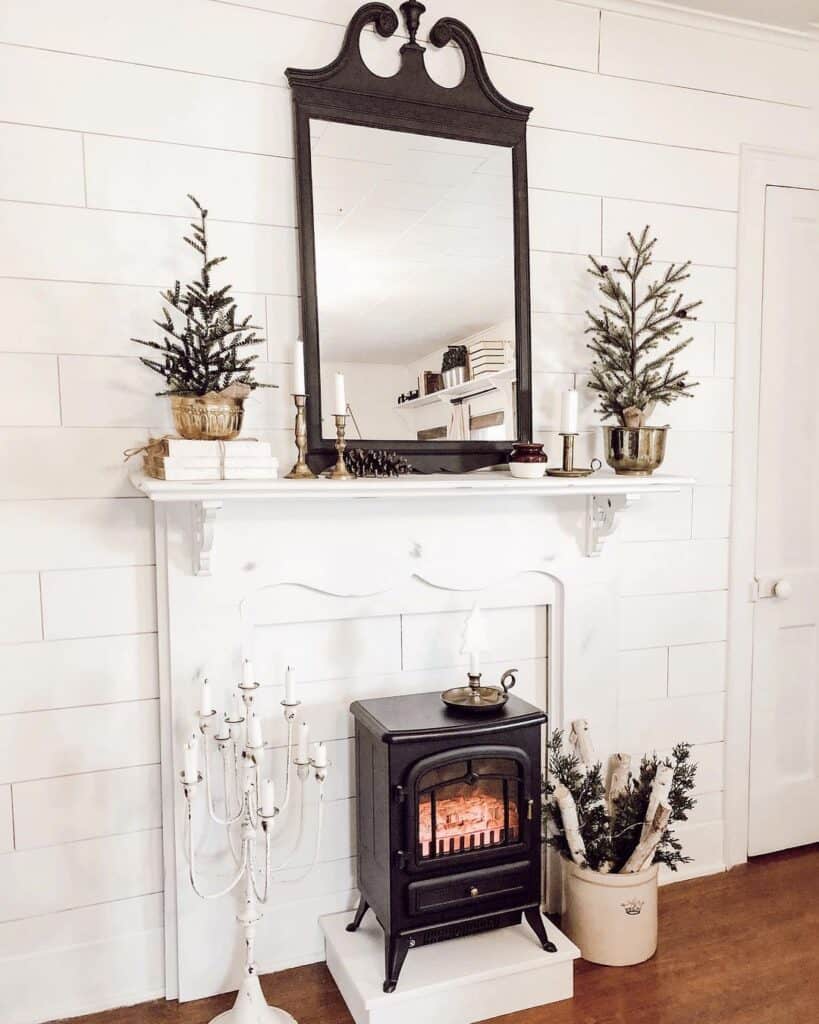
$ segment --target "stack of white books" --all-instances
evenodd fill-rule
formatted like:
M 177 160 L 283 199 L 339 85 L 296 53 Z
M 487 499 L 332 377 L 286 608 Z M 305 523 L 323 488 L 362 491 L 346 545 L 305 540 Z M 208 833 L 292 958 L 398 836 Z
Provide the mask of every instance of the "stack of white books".
M 508 343 L 501 340 L 482 340 L 469 344 L 469 358 L 472 380 L 504 369 L 507 364 Z
M 144 458 L 144 469 L 150 477 L 172 481 L 191 481 L 276 479 L 278 475 L 278 460 L 272 456 L 270 445 L 265 442 L 247 439 L 228 441 L 189 440 L 180 438 L 166 437 L 151 442 Z

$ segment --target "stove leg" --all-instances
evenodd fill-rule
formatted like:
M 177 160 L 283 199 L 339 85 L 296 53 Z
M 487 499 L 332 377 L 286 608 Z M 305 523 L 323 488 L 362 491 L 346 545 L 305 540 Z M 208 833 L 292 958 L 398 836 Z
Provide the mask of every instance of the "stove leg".
M 385 980 L 383 984 L 383 991 L 388 994 L 395 990 L 402 967 L 411 943 L 409 937 L 399 936 L 390 937 L 385 940 Z
M 528 907 L 524 912 L 527 922 L 534 932 L 541 944 L 544 950 L 551 953 L 557 952 L 557 948 L 554 943 L 549 940 L 541 914 L 538 907 Z
M 346 926 L 346 931 L 351 932 L 357 931 L 369 907 L 369 905 L 362 895 L 355 913 L 353 921 Z

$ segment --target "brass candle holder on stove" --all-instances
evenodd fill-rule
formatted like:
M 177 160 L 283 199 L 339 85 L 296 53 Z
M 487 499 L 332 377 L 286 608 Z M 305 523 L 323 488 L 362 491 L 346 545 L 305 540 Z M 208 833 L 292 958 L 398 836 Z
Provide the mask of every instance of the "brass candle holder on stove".
M 454 709 L 470 711 L 488 711 L 501 708 L 508 701 L 509 691 L 515 686 L 517 669 L 509 669 L 504 672 L 499 681 L 500 687 L 481 685 L 482 674 L 468 672 L 468 685 L 447 689 L 441 695 L 443 702 Z
M 546 469 L 547 475 L 555 477 L 572 478 L 586 477 L 600 469 L 602 464 L 599 459 L 593 458 L 589 467 L 574 467 L 574 453 L 576 433 L 560 433 L 563 440 L 563 455 L 561 468 Z

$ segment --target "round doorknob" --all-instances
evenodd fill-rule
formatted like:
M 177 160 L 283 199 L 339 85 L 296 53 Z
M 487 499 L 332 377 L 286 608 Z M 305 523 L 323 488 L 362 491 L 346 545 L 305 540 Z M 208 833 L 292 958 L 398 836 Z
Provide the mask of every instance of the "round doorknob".
M 476 897 L 479 895 L 479 890 L 476 886 L 472 886 L 469 891 L 471 897 Z
M 787 599 L 792 595 L 793 589 L 792 583 L 786 579 L 783 579 L 776 582 L 773 586 L 772 590 L 775 597 L 782 599 Z

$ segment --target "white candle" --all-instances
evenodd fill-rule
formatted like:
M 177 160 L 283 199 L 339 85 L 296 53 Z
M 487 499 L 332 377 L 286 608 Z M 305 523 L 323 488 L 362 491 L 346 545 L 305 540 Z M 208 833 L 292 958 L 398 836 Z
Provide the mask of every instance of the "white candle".
M 314 766 L 317 768 L 326 768 L 328 762 L 326 745 L 323 743 L 317 743 L 316 752 L 314 759 Z
M 207 717 L 211 715 L 214 709 L 210 689 L 210 685 L 208 679 L 204 678 L 202 682 L 200 701 L 200 716 Z
M 302 341 L 296 341 L 294 344 L 293 357 L 293 395 L 304 395 L 306 392 L 305 383 L 304 360 L 304 346 Z
M 480 653 L 476 650 L 470 651 L 469 666 L 469 674 L 474 676 L 481 675 L 480 664 Z
M 295 689 L 295 669 L 289 665 L 286 670 L 285 681 L 285 694 L 284 699 L 286 704 L 296 704 Z
M 248 726 L 248 746 L 255 748 L 259 748 L 263 746 L 263 737 L 261 723 L 257 715 L 254 713 L 250 715 Z
M 345 389 L 344 373 L 336 372 L 335 377 L 335 406 L 334 415 L 346 415 L 347 407 Z
M 308 761 L 308 745 L 309 729 L 308 724 L 304 721 L 299 721 L 297 728 L 297 761 L 302 762 Z
M 242 680 L 244 685 L 251 688 L 255 682 L 254 671 L 252 662 L 247 658 L 243 660 L 243 676 Z
M 184 746 L 184 780 L 188 783 L 193 783 L 197 781 L 198 777 L 198 753 L 196 745 L 189 743 Z
M 561 405 L 561 421 L 560 432 L 566 434 L 576 434 L 578 431 L 578 392 L 574 387 L 563 393 Z
M 275 789 L 273 780 L 269 778 L 265 778 L 262 784 L 262 814 L 267 817 L 272 817 L 275 812 Z
M 231 719 L 235 722 L 241 721 L 244 717 L 240 700 L 239 695 L 235 693 L 232 695 L 231 714 Z

